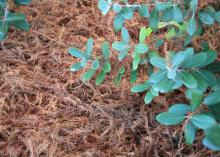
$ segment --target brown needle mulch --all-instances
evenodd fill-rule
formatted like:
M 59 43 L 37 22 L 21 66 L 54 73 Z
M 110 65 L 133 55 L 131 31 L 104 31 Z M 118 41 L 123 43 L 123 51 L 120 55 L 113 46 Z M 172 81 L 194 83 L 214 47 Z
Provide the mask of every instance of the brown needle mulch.
M 96 87 L 94 80 L 84 83 L 80 81 L 80 77 L 83 73 L 83 71 L 76 73 L 69 72 L 69 66 L 77 61 L 67 53 L 68 47 L 74 47 L 83 48 L 88 37 L 94 37 L 96 44 L 95 49 L 95 53 L 99 51 L 100 43 L 105 40 L 112 42 L 118 38 L 114 33 L 112 29 L 112 21 L 114 16 L 112 12 L 106 17 L 102 16 L 97 8 L 97 2 L 84 0 L 33 0 L 31 5 L 18 8 L 19 11 L 26 13 L 31 24 L 31 30 L 27 33 L 19 31 L 15 29 L 11 29 L 8 38 L 4 43 L 0 51 L 0 157 L 119 157 L 171 157 L 192 156 L 190 157 L 220 156 L 219 153 L 212 152 L 202 146 L 201 141 L 203 136 L 202 133 L 198 133 L 195 143 L 191 146 L 184 145 L 181 126 L 173 127 L 162 126 L 155 121 L 156 114 L 166 110 L 170 104 L 180 102 L 187 102 L 180 91 L 170 94 L 159 96 L 150 106 L 145 106 L 143 102 L 143 96 L 130 94 L 130 84 L 128 79 L 124 79 L 119 87 L 114 86 L 112 82 L 112 77 L 116 72 L 114 67 L 112 73 L 102 85 Z M 137 40 L 139 28 L 147 24 L 145 21 L 141 21 L 137 16 L 133 21 L 126 24 L 130 31 L 132 38 Z M 219 39 L 216 45 L 211 45 L 218 50 Z M 112 52 L 112 61 L 115 57 L 115 52 Z M 113 65 L 117 67 L 117 62 Z

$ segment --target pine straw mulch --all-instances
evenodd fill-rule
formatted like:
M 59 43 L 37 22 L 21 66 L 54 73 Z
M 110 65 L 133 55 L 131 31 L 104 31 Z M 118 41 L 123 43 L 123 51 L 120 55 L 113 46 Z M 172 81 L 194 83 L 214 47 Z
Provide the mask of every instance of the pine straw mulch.
M 69 72 L 69 66 L 77 60 L 67 54 L 67 49 L 71 46 L 82 48 L 89 36 L 95 38 L 96 45 L 95 50 L 98 50 L 98 46 L 101 41 L 106 40 L 111 42 L 117 39 L 112 30 L 112 22 L 113 14 L 109 14 L 108 18 L 101 16 L 96 6 L 96 1 L 68 0 L 34 0 L 31 6 L 25 6 L 18 9 L 28 14 L 28 18 L 32 25 L 31 31 L 27 33 L 12 29 L 6 42 L 0 52 L 0 156 L 3 157 L 77 157 L 104 157 L 109 156 L 126 157 L 157 156 L 161 157 L 188 156 L 196 157 L 211 156 L 220 156 L 220 154 L 214 153 L 203 147 L 201 143 L 202 134 L 198 133 L 196 142 L 190 147 L 185 145 L 182 140 L 181 131 L 181 127 L 165 127 L 158 124 L 155 120 L 155 115 L 160 112 L 165 111 L 171 103 L 186 101 L 181 92 L 177 91 L 173 94 L 158 97 L 150 106 L 144 106 L 143 100 L 143 96 L 130 94 L 130 86 L 128 80 L 124 79 L 120 87 L 115 87 L 112 83 L 110 75 L 103 85 L 96 86 L 93 80 L 87 83 L 82 83 L 79 79 L 83 72 L 75 74 Z M 127 24 L 131 33 L 133 39 L 137 39 L 138 31 L 140 27 L 146 24 L 146 21 L 141 21 L 136 18 L 133 21 Z M 213 39 L 218 45 L 219 40 Z M 117 61 L 114 66 L 117 67 Z M 210 44 L 214 44 L 213 40 Z

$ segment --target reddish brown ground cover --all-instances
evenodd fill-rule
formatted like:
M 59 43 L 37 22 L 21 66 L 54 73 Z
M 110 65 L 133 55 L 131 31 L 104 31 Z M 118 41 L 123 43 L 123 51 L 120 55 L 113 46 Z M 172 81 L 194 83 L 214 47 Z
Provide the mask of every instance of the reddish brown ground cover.
M 113 32 L 112 27 L 112 23 L 113 15 L 111 14 L 107 17 L 103 17 L 97 9 L 96 1 L 78 0 L 33 0 L 32 5 L 19 8 L 18 10 L 26 13 L 32 26 L 30 32 L 26 33 L 12 29 L 6 42 L 4 42 L 0 52 L 0 157 L 6 157 L 10 156 L 15 157 L 101 157 L 113 156 L 122 157 L 140 157 L 144 156 L 149 157 L 153 156 L 158 157 L 190 156 L 195 157 L 214 156 L 218 157 L 220 154 L 211 152 L 202 146 L 201 142 L 202 134 L 198 133 L 197 140 L 193 146 L 187 146 L 183 143 L 181 127 L 165 127 L 158 124 L 155 120 L 155 115 L 160 112 L 166 110 L 169 104 L 182 101 L 186 101 L 183 97 L 181 91 L 158 97 L 150 106 L 144 106 L 142 95 L 132 95 L 130 92 L 130 84 L 128 79 L 124 79 L 119 87 L 115 87 L 112 82 L 112 76 L 108 76 L 107 81 L 103 84 L 99 86 L 95 86 L 94 80 L 87 83 L 82 83 L 79 78 L 82 74 L 82 71 L 75 74 L 69 72 L 69 66 L 77 60 L 67 54 L 67 49 L 72 46 L 82 48 L 88 37 L 94 37 L 96 44 L 95 49 L 98 54 L 99 43 L 104 40 L 112 42 L 118 38 Z M 199 42 L 204 39 L 208 40 L 213 48 L 219 51 L 219 27 L 215 33 L 213 29 L 208 30 L 205 36 L 194 40 L 193 43 L 199 50 Z M 127 23 L 133 39 L 137 41 L 139 28 L 147 24 L 144 20 L 141 21 L 137 16 L 132 22 Z M 116 68 L 119 63 L 115 60 L 112 75 L 116 74 Z M 177 48 L 178 45 L 169 45 L 170 49 Z M 116 58 L 113 51 L 112 61 Z

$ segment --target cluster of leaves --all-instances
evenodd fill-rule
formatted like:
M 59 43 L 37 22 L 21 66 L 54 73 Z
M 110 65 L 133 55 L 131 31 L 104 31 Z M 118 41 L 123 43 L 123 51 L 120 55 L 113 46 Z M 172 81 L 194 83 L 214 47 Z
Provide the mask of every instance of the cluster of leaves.
M 157 0 L 153 0 L 152 3 L 146 4 L 129 4 L 127 0 L 121 0 L 123 4 L 118 3 L 111 0 L 99 0 L 98 7 L 101 11 L 104 16 L 112 9 L 116 14 L 114 21 L 113 27 L 115 32 L 121 31 L 126 20 L 130 20 L 134 17 L 134 12 L 137 11 L 141 17 L 148 18 L 150 28 L 155 32 L 160 28 L 169 27 L 169 31 L 166 33 L 171 37 L 185 37 L 185 47 L 191 42 L 193 35 L 198 35 L 204 32 L 203 31 L 202 25 L 208 26 L 212 25 L 216 22 L 220 23 L 220 11 L 216 11 L 212 6 L 208 6 L 203 9 L 198 11 L 198 0 L 185 0 L 174 3 L 170 0 L 168 0 L 165 2 L 160 2 Z M 149 7 L 153 7 L 151 12 L 149 12 Z
M 87 67 L 87 65 L 90 65 L 90 69 L 83 75 L 82 79 L 83 81 L 87 81 L 90 80 L 95 73 L 99 68 L 101 68 L 101 72 L 97 75 L 96 82 L 97 86 L 98 85 L 103 82 L 106 76 L 106 74 L 110 72 L 111 70 L 111 66 L 109 60 L 110 55 L 109 44 L 108 42 L 103 42 L 102 47 L 102 55 L 98 56 L 95 58 L 94 59 L 92 55 L 93 47 L 93 40 L 91 37 L 89 40 L 88 38 L 86 50 L 87 51 L 83 52 L 76 48 L 71 48 L 69 49 L 69 53 L 73 56 L 78 58 L 82 60 L 81 61 L 71 66 L 70 71 L 75 72 Z
M 1 41 L 5 39 L 9 30 L 10 26 L 13 26 L 21 30 L 28 31 L 30 26 L 29 27 L 29 23 L 27 21 L 25 14 L 11 11 L 9 8 L 9 4 L 8 0 L 0 0 L 0 20 L 1 18 L 0 25 L 0 39 Z M 14 0 L 15 5 L 19 6 L 20 5 L 27 5 L 32 1 L 30 0 Z
M 196 92 L 192 92 L 191 100 L 191 104 L 175 104 L 170 107 L 167 112 L 160 113 L 156 118 L 161 124 L 168 125 L 175 125 L 183 123 L 183 129 L 186 143 L 190 145 L 194 142 L 196 135 L 196 133 L 198 129 L 202 129 L 203 130 L 205 134 L 205 138 L 203 140 L 203 145 L 215 151 L 220 151 L 220 133 L 219 135 L 220 129 L 220 125 L 218 124 L 219 116 L 219 108 L 220 100 L 219 96 L 220 94 L 220 90 L 216 91 L 215 91 L 209 95 L 204 99 L 204 94 L 202 93 Z M 203 103 L 204 104 L 210 109 L 208 112 L 202 111 L 200 109 Z M 215 109 L 218 108 L 217 110 Z
M 136 83 L 139 67 L 144 66 L 148 71 L 148 79 L 142 84 L 135 85 L 131 89 L 132 93 L 146 92 L 144 100 L 146 104 L 150 104 L 157 95 L 158 97 L 160 93 L 166 93 L 171 92 L 180 88 L 186 88 L 186 97 L 192 102 L 189 104 L 183 104 L 183 103 L 171 105 L 168 111 L 160 114 L 155 117 L 159 123 L 166 125 L 175 125 L 183 123 L 183 129 L 185 136 L 186 143 L 190 145 L 195 139 L 197 130 L 200 129 L 204 131 L 205 135 L 203 142 L 204 146 L 214 150 L 220 151 L 220 96 L 220 81 L 219 77 L 220 69 L 220 62 L 217 61 L 217 52 L 211 50 L 207 44 L 203 44 L 201 52 L 195 52 L 193 48 L 187 47 L 195 36 L 202 35 L 207 27 L 220 23 L 220 11 L 216 11 L 211 5 L 201 9 L 198 8 L 199 0 L 186 0 L 174 2 L 170 0 L 163 2 L 157 0 L 153 0 L 148 4 L 129 4 L 127 0 L 121 0 L 121 2 L 115 2 L 111 0 L 99 0 L 98 7 L 104 16 L 111 10 L 115 12 L 115 17 L 113 27 L 116 33 L 121 31 L 121 40 L 112 43 L 112 48 L 118 52 L 118 61 L 123 62 L 127 56 L 132 58 L 131 71 L 131 83 Z M 81 61 L 71 66 L 71 71 L 77 71 L 84 68 L 89 65 L 90 69 L 82 76 L 82 81 L 89 81 L 102 64 L 101 72 L 97 75 L 96 84 L 100 84 L 104 79 L 107 73 L 111 72 L 111 66 L 109 61 L 110 53 L 109 44 L 105 41 L 102 46 L 102 55 L 95 57 L 92 54 L 93 39 L 90 38 L 87 43 L 87 48 L 85 52 L 74 48 L 69 49 L 69 53 L 73 56 L 81 59 Z M 133 45 L 129 32 L 124 26 L 125 21 L 133 18 L 135 10 L 140 16 L 149 20 L 149 27 L 145 27 L 141 28 L 139 36 L 139 42 Z M 164 43 L 173 39 L 180 39 L 184 48 L 178 52 L 166 52 L 164 57 L 160 56 L 157 51 Z M 163 39 L 153 40 L 155 48 L 151 50 L 145 40 L 154 32 L 158 32 L 160 28 L 167 31 Z M 118 71 L 114 81 L 117 86 L 119 84 L 126 70 L 124 64 Z M 181 39 L 185 39 L 183 42 Z

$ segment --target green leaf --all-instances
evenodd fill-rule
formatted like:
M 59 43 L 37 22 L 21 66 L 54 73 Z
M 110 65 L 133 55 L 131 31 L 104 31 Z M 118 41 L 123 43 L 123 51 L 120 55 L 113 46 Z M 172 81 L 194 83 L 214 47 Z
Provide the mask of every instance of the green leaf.
M 99 67 L 99 60 L 96 58 L 93 62 L 91 67 L 93 70 L 97 70 Z
M 119 85 L 119 83 L 120 83 L 125 72 L 125 66 L 123 66 L 118 70 L 117 74 L 114 79 L 114 83 L 115 85 Z
M 165 59 L 160 57 L 152 57 L 150 60 L 150 62 L 153 66 L 158 68 L 161 69 L 167 69 L 167 67 Z
M 146 27 L 142 27 L 139 34 L 139 42 L 142 43 L 146 40 Z
M 70 48 L 68 51 L 72 56 L 77 58 L 84 59 L 86 58 L 86 55 L 78 49 L 76 48 Z
M 212 117 L 206 114 L 195 114 L 197 115 L 193 115 L 191 118 L 192 123 L 197 127 L 201 129 L 206 129 L 216 124 L 216 120 Z
M 204 103 L 205 104 L 209 106 L 211 105 L 215 105 L 220 104 L 220 91 L 215 91 L 217 92 L 214 92 L 210 94 L 205 98 Z
M 28 31 L 29 31 L 30 27 L 29 23 L 28 23 L 27 19 L 25 19 L 21 21 L 15 21 L 11 22 L 11 25 L 21 30 Z
M 197 29 L 194 35 L 196 36 L 197 35 L 202 35 L 204 32 L 203 26 L 201 22 L 199 21 L 201 20 L 198 20 L 197 27 Z
M 198 7 L 198 0 L 191 0 L 190 4 L 190 8 L 193 13 L 195 13 Z
M 206 67 L 207 70 L 211 72 L 218 73 L 220 72 L 220 62 L 215 62 L 211 64 Z
M 138 85 L 134 86 L 131 88 L 131 92 L 136 93 L 144 92 L 145 91 L 149 89 L 151 85 L 152 84 L 148 81 L 143 84 Z
M 5 20 L 9 22 L 17 21 L 21 21 L 26 20 L 26 18 L 25 14 L 21 13 L 15 13 L 9 12 L 6 17 Z
M 124 7 L 120 13 L 123 18 L 129 20 L 131 20 L 133 17 L 133 9 L 129 7 Z
M 187 62 L 186 60 L 183 66 L 184 68 L 188 68 L 199 67 L 205 62 L 207 58 L 207 54 L 205 53 L 200 53 L 196 54 L 189 59 L 188 60 Z
M 152 33 L 152 29 L 150 27 L 147 29 L 144 27 L 142 27 L 140 31 L 139 37 L 139 41 L 140 43 L 144 43 L 144 42 L 148 36 Z
M 133 59 L 132 65 L 132 69 L 135 70 L 137 69 L 139 64 L 141 60 L 141 56 L 138 54 L 136 54 Z
M 182 51 L 177 53 L 176 54 L 173 59 L 172 64 L 173 62 L 173 67 L 176 68 L 182 67 L 181 66 L 183 62 L 184 62 L 187 57 L 187 54 Z
M 215 145 L 219 147 L 220 147 L 220 125 L 217 125 L 213 126 L 209 128 L 206 130 L 205 131 L 206 138 Z
M 3 9 L 3 11 L 5 7 L 6 9 L 6 2 L 8 1 L 4 0 L 0 0 L 0 10 Z
M 165 37 L 167 40 L 171 39 L 175 37 L 176 37 L 177 34 L 175 28 L 171 28 L 166 34 Z
M 180 81 L 174 80 L 176 81 L 175 84 L 174 84 L 172 89 L 174 89 L 174 90 L 182 87 L 183 85 Z
M 214 18 L 212 16 L 205 12 L 199 12 L 198 15 L 200 21 L 204 24 L 209 25 L 213 25 L 214 23 Z
M 110 9 L 111 7 L 112 1 L 110 0 L 99 0 L 98 3 L 98 7 L 100 11 L 101 11 L 103 15 L 106 15 Z
M 183 15 L 181 10 L 178 6 L 174 6 L 173 11 L 172 9 L 173 13 L 173 20 L 179 23 L 182 22 L 183 22 Z
M 149 17 L 149 13 L 148 6 L 144 4 L 142 4 L 141 7 L 139 7 L 138 11 L 140 16 L 143 17 Z
M 129 48 L 129 46 L 126 42 L 122 41 L 118 42 L 114 42 L 112 45 L 112 48 L 116 50 L 117 51 L 123 51 L 128 48 Z
M 150 81 L 154 83 L 157 83 L 164 79 L 167 75 L 167 71 L 161 70 L 157 72 L 152 74 L 150 77 Z
M 204 67 L 209 65 L 215 61 L 217 57 L 217 52 L 212 50 L 208 50 L 204 52 L 202 52 L 206 54 L 206 60 L 202 62 L 204 63 L 202 63 L 198 66 L 200 67 Z
M 145 104 L 150 104 L 154 98 L 155 97 L 152 93 L 151 91 L 148 91 L 145 96 L 144 99 Z
M 209 5 L 206 7 L 205 6 L 205 10 L 204 8 L 205 12 L 206 12 L 212 16 L 214 17 L 216 13 L 215 8 L 213 6 Z
M 73 72 L 81 70 L 83 67 L 80 62 L 75 64 L 74 64 L 70 67 L 70 71 Z
M 155 57 L 159 57 L 159 55 L 157 51 L 149 51 L 148 54 L 149 58 Z
M 91 55 L 93 48 L 93 38 L 89 38 L 87 42 L 86 52 L 87 56 L 87 57 L 91 57 Z
M 15 4 L 18 5 L 27 5 L 33 0 L 14 0 Z
M 192 39 L 192 36 L 188 35 L 185 37 L 184 43 L 184 47 L 188 46 L 192 41 L 193 37 Z
M 186 143 L 189 145 L 193 144 L 193 143 L 195 139 L 196 132 L 196 128 L 190 120 L 186 125 L 184 129 L 185 139 Z
M 82 81 L 84 82 L 90 80 L 95 73 L 96 70 L 91 69 L 87 71 L 82 77 Z
M 159 14 L 158 10 L 154 9 L 150 14 L 149 23 L 150 27 L 154 32 L 158 29 L 159 19 Z
M 147 52 L 148 52 L 149 48 L 148 46 L 142 43 L 138 43 L 140 44 L 135 45 L 134 52 L 137 53 L 143 54 Z
M 109 47 L 109 43 L 105 41 L 104 43 L 103 41 L 102 48 L 102 53 L 105 60 L 108 60 L 110 55 Z
M 193 73 L 192 71 L 192 74 L 194 78 L 197 82 L 198 86 L 197 85 L 197 90 L 199 90 L 201 94 L 202 93 L 205 92 L 207 90 L 208 84 L 204 78 L 202 77 L 201 76 L 201 75 L 194 71 Z
M 106 75 L 106 72 L 102 71 L 97 75 L 96 80 L 96 85 L 100 85 L 104 80 Z
M 173 11 L 171 6 L 170 8 L 168 8 L 162 12 L 161 17 L 161 21 L 164 22 L 168 22 L 172 21 L 173 17 Z
M 173 5 L 169 2 L 158 2 L 156 5 L 156 10 L 158 11 L 162 11 L 172 6 Z
M 209 106 L 209 108 L 211 112 L 215 118 L 216 120 L 220 121 L 220 103 L 218 104 Z
M 207 70 L 204 70 L 200 69 L 202 70 L 197 70 L 198 74 L 211 86 L 215 86 L 217 81 L 216 78 L 215 74 L 214 74 L 211 72 Z
M 113 6 L 113 11 L 117 13 L 120 13 L 122 9 L 121 5 L 117 4 L 119 3 L 114 3 Z
M 87 65 L 87 59 L 85 58 L 80 61 L 81 65 L 81 66 L 86 67 Z
M 212 88 L 213 91 L 220 91 L 220 79 L 218 78 L 215 86 L 213 87 Z
M 174 85 L 175 87 L 176 82 L 165 77 L 166 78 L 164 78 L 159 82 L 155 83 L 153 86 L 154 91 L 156 91 L 162 93 L 166 93 L 171 91 L 172 90 L 173 90 Z
M 155 47 L 157 48 L 161 47 L 164 43 L 164 40 L 160 39 L 159 38 L 156 42 Z
M 130 36 L 128 31 L 124 26 L 121 31 L 122 39 L 125 43 L 129 44 L 130 40 Z
M 154 90 L 152 87 L 150 90 L 149 90 L 152 95 L 155 96 L 159 96 L 159 92 Z
M 1 41 L 5 39 L 6 37 L 7 31 L 8 33 L 9 26 L 7 21 L 1 21 L 0 24 L 0 39 Z
M 214 151 L 220 151 L 220 146 L 218 146 L 214 144 L 207 138 L 205 138 L 202 142 L 204 146 Z
M 126 48 L 121 51 L 120 52 L 118 56 L 119 61 L 122 61 L 128 54 L 129 48 Z
M 191 102 L 192 112 L 195 112 L 199 107 L 202 103 L 204 95 L 203 97 L 203 93 L 196 92 L 192 92 L 192 97 Z
M 192 75 L 193 74 L 191 74 L 188 72 L 182 71 L 184 72 L 178 72 L 177 75 L 181 82 L 187 87 L 191 89 L 198 87 L 197 86 L 197 82 Z
M 214 18 L 216 21 L 220 23 L 220 11 L 219 11 L 215 13 Z
M 187 27 L 187 31 L 191 37 L 192 36 L 195 34 L 195 33 L 197 29 L 197 26 L 196 21 L 194 17 L 192 17 L 189 21 Z
M 131 73 L 130 80 L 131 83 L 135 83 L 137 80 L 137 78 L 138 70 L 131 69 Z
M 177 75 L 177 71 L 174 69 L 169 69 L 167 72 L 167 77 L 170 79 L 175 80 L 175 79 Z
M 105 62 L 103 65 L 102 69 L 105 73 L 109 73 L 111 70 L 111 66 L 109 62 Z
M 115 18 L 114 20 L 113 27 L 115 33 L 119 32 L 122 28 L 124 24 L 125 20 L 119 13 Z
M 169 109 L 168 112 L 173 113 L 181 114 L 184 115 L 191 111 L 191 107 L 187 104 L 176 104 L 172 105 Z
M 157 115 L 156 120 L 162 124 L 167 125 L 176 125 L 182 123 L 184 121 L 185 117 L 183 114 L 174 113 L 166 112 L 162 112 L 164 113 L 159 113 L 161 114 Z

